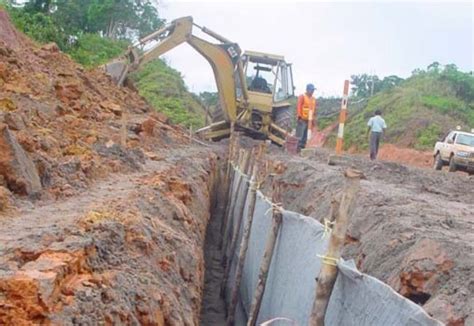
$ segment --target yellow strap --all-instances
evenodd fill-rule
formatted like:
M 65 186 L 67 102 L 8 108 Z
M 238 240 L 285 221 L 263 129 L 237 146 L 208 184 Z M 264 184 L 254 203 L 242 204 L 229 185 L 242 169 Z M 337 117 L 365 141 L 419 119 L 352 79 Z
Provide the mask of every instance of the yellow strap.
M 261 187 L 261 182 L 257 182 L 252 180 L 249 181 L 250 189 L 256 191 L 260 189 Z
M 332 266 L 336 266 L 337 268 L 337 262 L 340 260 L 334 257 L 319 255 L 317 255 L 317 257 L 322 258 L 322 263 L 325 264 Z

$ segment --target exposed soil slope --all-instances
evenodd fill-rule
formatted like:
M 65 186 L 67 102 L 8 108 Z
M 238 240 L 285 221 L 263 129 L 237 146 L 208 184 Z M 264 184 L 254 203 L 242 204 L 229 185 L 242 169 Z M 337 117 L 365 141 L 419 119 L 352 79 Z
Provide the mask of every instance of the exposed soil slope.
M 210 213 L 210 191 L 216 169 L 216 148 L 192 146 L 180 128 L 168 124 L 166 117 L 154 113 L 141 97 L 129 89 L 115 87 L 101 71 L 86 71 L 60 52 L 54 44 L 39 47 L 13 29 L 4 12 L 0 11 L 0 325 L 74 324 L 93 325 L 141 324 L 146 325 L 197 325 L 199 320 L 204 279 L 203 248 L 206 228 Z
M 154 113 L 141 97 L 127 88 L 116 88 L 102 71 L 86 71 L 61 52 L 54 44 L 38 47 L 12 27 L 5 13 L 0 10 L 0 132 L 0 145 L 6 155 L 0 158 L 0 185 L 20 195 L 50 196 L 54 197 L 71 196 L 79 189 L 85 189 L 91 180 L 103 177 L 112 172 L 137 170 L 148 152 L 154 149 L 178 146 L 186 141 L 178 127 L 168 125 L 166 117 Z M 18 161 L 25 161 L 27 165 L 30 160 L 34 163 L 35 169 L 31 175 L 37 174 L 41 182 L 41 190 L 30 191 L 21 185 L 35 181 L 14 167 Z M 21 150 L 17 151 L 16 143 L 20 144 Z M 26 159 L 18 159 L 19 155 Z
M 7 325 L 56 323 L 64 325 L 89 324 L 196 325 L 199 320 L 204 272 L 203 246 L 210 209 L 209 191 L 213 178 L 211 171 L 215 171 L 215 157 L 205 150 L 189 148 L 185 150 L 166 152 L 167 159 L 160 162 L 149 161 L 142 172 L 126 175 L 117 175 L 95 185 L 86 193 L 63 201 L 38 203 L 0 221 L 0 293 L 0 324 Z

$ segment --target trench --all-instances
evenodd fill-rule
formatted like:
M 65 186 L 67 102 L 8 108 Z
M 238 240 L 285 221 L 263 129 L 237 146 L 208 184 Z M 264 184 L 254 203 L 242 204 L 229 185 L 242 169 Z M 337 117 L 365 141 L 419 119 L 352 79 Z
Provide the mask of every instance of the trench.
M 215 167 L 214 176 L 211 181 L 211 210 L 205 238 L 204 251 L 205 269 L 204 284 L 200 320 L 200 325 L 206 326 L 225 325 L 226 315 L 226 307 L 224 299 L 221 295 L 221 287 L 223 283 L 224 273 L 225 268 L 222 263 L 223 256 L 222 243 L 222 235 L 221 230 L 226 208 L 225 192 L 222 187 L 223 181 L 224 167 Z

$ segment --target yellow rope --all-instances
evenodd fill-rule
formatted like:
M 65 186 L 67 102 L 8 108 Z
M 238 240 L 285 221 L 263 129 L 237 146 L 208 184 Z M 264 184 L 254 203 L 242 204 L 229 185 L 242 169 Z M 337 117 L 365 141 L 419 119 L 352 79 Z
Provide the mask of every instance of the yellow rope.
M 317 257 L 322 258 L 322 263 L 325 264 L 338 267 L 337 266 L 337 261 L 338 263 L 339 259 L 333 257 L 321 255 L 317 255 Z
M 261 182 L 257 182 L 252 179 L 250 180 L 249 181 L 249 185 L 251 190 L 256 191 L 260 189 L 261 187 Z

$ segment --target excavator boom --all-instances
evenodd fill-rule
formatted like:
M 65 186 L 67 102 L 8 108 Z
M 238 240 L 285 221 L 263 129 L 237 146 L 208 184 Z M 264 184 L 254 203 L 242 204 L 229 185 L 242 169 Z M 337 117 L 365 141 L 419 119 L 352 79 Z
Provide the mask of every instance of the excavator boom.
M 181 44 L 186 42 L 190 45 L 209 62 L 213 70 L 218 91 L 220 103 L 220 107 L 223 108 L 224 117 L 226 121 L 234 122 L 237 117 L 237 100 L 235 91 L 236 87 L 233 73 L 243 67 L 239 64 L 241 52 L 240 47 L 214 32 L 204 27 L 201 27 L 193 23 L 192 17 L 184 17 L 175 20 L 163 28 L 143 38 L 128 49 L 124 56 L 112 62 L 105 65 L 106 72 L 120 85 L 123 83 L 129 73 L 137 69 L 148 62 L 158 58 L 165 53 L 171 50 Z M 192 31 L 194 26 L 198 27 L 202 31 L 220 42 L 219 44 L 214 44 L 193 35 Z M 141 48 L 145 49 L 142 53 L 138 50 Z M 243 71 L 238 74 L 243 76 Z
M 209 63 L 213 70 L 219 98 L 219 104 L 212 124 L 197 131 L 207 139 L 215 140 L 229 136 L 231 124 L 257 138 L 269 138 L 276 143 L 282 145 L 285 141 L 291 121 L 289 98 L 293 95 L 293 90 L 290 64 L 286 63 L 283 56 L 269 54 L 258 52 L 247 52 L 243 54 L 238 44 L 233 42 L 205 27 L 200 26 L 194 23 L 192 17 L 182 17 L 141 39 L 131 46 L 122 57 L 105 65 L 105 70 L 118 85 L 122 85 L 130 73 L 183 43 L 187 43 L 205 58 Z M 212 43 L 193 34 L 194 27 L 217 41 Z

